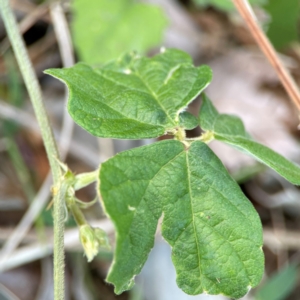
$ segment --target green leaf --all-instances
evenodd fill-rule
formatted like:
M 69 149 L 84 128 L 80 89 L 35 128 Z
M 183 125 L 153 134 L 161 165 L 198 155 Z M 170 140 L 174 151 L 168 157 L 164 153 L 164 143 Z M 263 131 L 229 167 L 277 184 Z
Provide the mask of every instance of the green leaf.
M 219 114 L 213 106 L 212 102 L 204 95 L 203 98 L 203 103 L 200 110 L 199 119 L 200 126 L 203 130 L 211 132 L 215 139 L 219 140 L 234 146 L 246 153 L 251 155 L 259 161 L 273 169 L 279 174 L 293 184 L 300 185 L 300 167 L 287 160 L 282 156 L 267 147 L 256 142 L 250 139 L 249 135 L 245 130 L 242 121 L 236 117 L 224 114 Z
M 90 64 L 107 62 L 120 56 L 123 52 L 127 52 L 133 50 L 143 52 L 152 47 L 159 45 L 162 39 L 163 31 L 167 24 L 166 17 L 159 7 L 135 2 L 132 0 L 72 0 L 72 10 L 74 15 L 72 24 L 72 28 L 75 45 L 82 60 Z
M 241 297 L 260 282 L 263 273 L 264 261 L 262 249 L 262 229 L 258 215 L 237 184 L 230 176 L 220 161 L 204 142 L 194 141 L 188 149 L 180 142 L 173 139 L 126 151 L 121 153 L 102 164 L 100 172 L 100 191 L 106 212 L 115 224 L 117 241 L 114 260 L 106 281 L 115 284 L 115 292 L 119 294 L 133 286 L 135 275 L 140 272 L 154 243 L 154 237 L 159 219 L 163 215 L 162 228 L 162 235 L 172 248 L 172 258 L 177 274 L 177 284 L 184 292 L 194 295 L 202 293 L 222 294 L 235 298 Z
M 71 68 L 65 69 L 50 69 L 45 72 L 65 82 L 69 89 L 68 111 L 76 123 L 94 135 L 102 137 L 129 139 L 151 138 L 160 136 L 179 127 L 179 115 L 193 99 L 198 96 L 209 83 L 212 77 L 211 69 L 207 66 L 194 67 L 190 56 L 180 50 L 169 49 L 151 58 L 141 57 L 133 53 L 125 55 L 119 59 L 101 68 L 93 68 L 85 64 L 80 63 Z
M 243 124 L 241 120 L 237 117 L 232 115 L 220 114 L 218 112 L 215 108 L 212 103 L 207 97 L 206 95 L 202 95 L 203 100 L 199 116 L 201 128 L 208 131 L 212 131 L 221 135 L 237 136 L 248 137 Z
M 270 278 L 257 292 L 255 295 L 255 300 L 282 300 L 286 299 L 289 294 L 290 294 L 297 284 L 298 273 L 297 266 L 293 265 L 289 265 Z
M 212 6 L 222 11 L 229 12 L 234 11 L 234 5 L 232 1 L 233 0 L 193 0 L 196 5 L 200 7 L 206 8 L 207 7 Z M 268 1 L 266 0 L 250 0 L 249 2 L 253 5 L 261 5 L 266 3 Z
M 185 112 L 180 113 L 179 118 L 179 124 L 182 128 L 190 130 L 193 129 L 198 126 L 198 120 L 195 116 L 188 112 L 187 112 L 183 111 Z
M 270 0 L 268 4 L 263 7 L 269 13 L 271 20 L 267 32 L 267 34 L 272 43 L 277 49 L 281 49 L 290 44 L 291 42 L 299 40 L 299 34 L 298 23 L 300 15 L 300 4 L 299 0 Z

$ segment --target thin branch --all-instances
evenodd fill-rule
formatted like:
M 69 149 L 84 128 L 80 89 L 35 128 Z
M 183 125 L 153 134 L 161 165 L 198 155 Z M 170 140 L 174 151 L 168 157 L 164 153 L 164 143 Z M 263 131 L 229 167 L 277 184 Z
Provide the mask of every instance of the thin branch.
M 20 300 L 20 298 L 19 298 L 8 289 L 2 284 L 0 282 L 0 289 L 2 298 L 1 296 L 2 299 L 3 295 L 5 299 L 16 300 Z
M 54 201 L 54 206 L 53 210 L 54 216 L 54 241 L 53 239 L 54 245 L 53 257 L 54 277 L 54 300 L 65 300 L 65 273 L 64 275 L 65 267 L 64 242 L 64 234 L 65 212 L 65 196 L 67 192 L 67 185 L 60 183 L 59 185 L 55 185 L 56 190 L 54 193 L 54 200 L 62 202 L 62 207 L 58 205 Z
M 0 253 L 0 266 L 17 247 L 30 228 L 32 223 L 43 209 L 49 198 L 49 193 L 52 181 L 49 173 L 32 204 L 3 247 Z M 67 67 L 74 63 L 74 56 L 69 32 L 66 20 L 62 10 L 59 4 L 55 3 L 51 7 L 53 22 L 64 66 Z M 39 132 L 39 129 L 33 118 L 28 114 L 4 102 L 0 102 L 0 115 L 7 118 L 14 120 L 34 132 Z M 59 137 L 59 142 L 62 155 L 61 154 L 63 160 L 67 154 L 70 146 L 73 128 L 73 121 L 65 110 L 63 118 L 63 123 L 61 133 Z M 73 145 L 71 149 L 77 149 L 74 153 L 76 154 L 83 152 L 78 150 L 79 145 L 75 145 L 72 141 Z M 98 158 L 97 155 L 91 153 L 88 157 L 93 158 Z
M 50 255 L 53 251 L 53 240 L 50 236 L 48 240 L 45 244 L 35 243 L 23 247 L 15 251 L 0 267 L 0 272 L 14 268 L 28 263 Z M 64 240 L 65 249 L 69 250 L 74 251 L 74 249 L 82 249 L 78 236 L 78 227 L 70 229 L 67 229 L 65 233 Z M 111 221 L 107 219 L 99 221 L 94 221 L 90 222 L 91 226 L 100 228 L 104 230 L 108 235 L 112 235 L 114 231 L 114 227 Z
M 59 165 L 57 162 L 59 156 L 57 148 L 46 112 L 43 102 L 41 89 L 40 87 L 32 65 L 29 59 L 24 42 L 20 34 L 15 18 L 7 0 L 0 0 L 0 10 L 5 27 L 12 46 L 28 91 L 42 135 L 52 172 L 53 173 L 54 183 L 58 183 L 62 173 Z
M 50 6 L 50 11 L 53 22 L 54 29 L 58 43 L 59 48 L 64 67 L 68 67 L 73 66 L 75 62 L 72 44 L 69 30 L 67 22 L 63 11 L 60 3 L 56 2 Z M 67 110 L 65 108 L 64 112 L 62 129 L 60 139 L 66 146 L 65 150 L 61 148 L 61 155 L 63 160 L 64 160 L 70 145 L 71 141 L 74 124 L 73 121 L 69 115 Z M 67 103 L 67 96 L 68 92 L 66 87 L 65 90 L 66 96 L 65 107 Z
M 54 183 L 55 186 L 58 190 L 54 197 L 54 245 L 55 249 L 54 254 L 54 263 L 55 267 L 54 276 L 55 300 L 64 300 L 64 242 L 63 238 L 64 232 L 64 194 L 60 187 L 60 183 L 62 175 L 62 171 L 58 163 L 59 159 L 59 155 L 57 147 L 50 125 L 42 99 L 42 93 L 36 76 L 28 55 L 25 44 L 18 29 L 18 25 L 9 4 L 8 0 L 0 0 L 0 10 L 3 21 L 14 52 L 28 91 L 37 119 L 41 131 L 44 144 L 50 165 Z
M 34 117 L 30 114 L 0 99 L 0 117 L 7 119 L 9 119 L 31 131 L 32 132 L 38 133 L 40 136 L 40 131 L 37 123 Z
M 21 220 L 18 224 L 14 229 L 14 230 L 4 245 L 1 250 L 0 257 L 0 271 L 3 266 L 9 258 L 22 240 L 29 230 L 31 226 L 34 221 L 46 204 L 49 198 L 49 192 L 52 182 L 51 173 L 47 177 L 35 198 L 33 199 L 32 203 Z
M 42 245 L 38 243 L 34 243 L 23 247 L 15 251 L 4 263 L 0 268 L 1 272 L 20 266 L 47 256 L 51 254 L 53 250 L 53 241 L 51 236 L 45 245 Z M 264 231 L 264 245 L 273 249 L 299 250 L 300 244 L 300 236 L 299 232 L 293 232 L 291 231 L 279 233 L 279 231 L 275 236 L 273 229 L 267 227 Z M 65 249 L 68 250 L 74 251 L 74 249 L 82 249 L 78 236 L 78 228 L 66 229 L 64 240 L 65 238 Z M 113 224 L 110 220 L 106 219 L 105 220 L 90 222 L 93 227 L 98 227 L 104 230 L 109 236 L 113 234 L 114 230 Z
M 63 132 L 68 132 L 65 130 L 63 125 L 61 131 L 54 128 L 54 136 L 58 139 L 59 143 L 59 147 L 62 153 L 61 157 L 64 158 L 63 155 L 69 151 L 73 156 L 81 160 L 92 168 L 96 168 L 102 162 L 106 160 L 112 156 L 105 153 L 101 153 L 99 154 L 90 147 L 87 147 L 86 145 L 75 140 L 71 140 L 71 144 L 69 146 L 67 145 L 68 139 L 63 136 Z M 8 119 L 18 124 L 24 128 L 28 130 L 34 134 L 40 135 L 40 130 L 37 123 L 35 119 L 31 114 L 12 105 L 0 99 L 0 118 Z M 0 152 L 6 149 L 4 142 L 0 140 Z M 63 121 L 63 124 L 67 124 L 68 123 Z
M 50 7 L 50 12 L 53 23 L 54 29 L 58 43 L 60 53 L 62 58 L 64 68 L 65 67 L 69 67 L 73 66 L 75 62 L 72 44 L 71 38 L 67 21 L 66 20 L 63 10 L 60 4 L 61 3 L 55 2 L 57 3 L 53 3 Z
M 249 0 L 233 0 L 234 4 L 247 25 L 250 31 L 260 48 L 274 68 L 279 78 L 287 93 L 299 111 L 300 111 L 300 93 L 298 88 L 295 82 L 283 64 L 280 60 L 274 48 L 260 27 L 257 22 L 253 11 L 248 1 Z

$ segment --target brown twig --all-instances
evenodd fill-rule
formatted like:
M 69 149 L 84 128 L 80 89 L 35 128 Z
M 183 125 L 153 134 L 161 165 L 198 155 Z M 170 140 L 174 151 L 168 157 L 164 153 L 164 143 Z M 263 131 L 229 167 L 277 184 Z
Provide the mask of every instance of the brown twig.
M 274 48 L 258 24 L 248 1 L 249 0 L 233 0 L 233 2 L 238 11 L 246 23 L 251 33 L 256 41 L 258 45 L 269 61 L 274 68 L 279 78 L 287 93 L 300 112 L 300 93 L 298 88 L 295 82 L 283 64 L 280 60 Z

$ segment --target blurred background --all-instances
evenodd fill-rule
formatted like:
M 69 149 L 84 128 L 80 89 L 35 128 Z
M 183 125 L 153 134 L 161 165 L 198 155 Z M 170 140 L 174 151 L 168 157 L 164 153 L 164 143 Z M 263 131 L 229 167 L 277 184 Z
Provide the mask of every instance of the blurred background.
M 152 140 L 130 141 L 102 139 L 91 136 L 72 122 L 65 109 L 67 94 L 63 84 L 42 72 L 46 69 L 71 66 L 78 61 L 100 65 L 119 56 L 122 52 L 134 50 L 152 56 L 162 47 L 172 47 L 184 50 L 192 56 L 196 65 L 207 64 L 213 69 L 213 80 L 206 92 L 220 112 L 238 115 L 253 138 L 295 162 L 300 163 L 299 130 L 299 114 L 286 94 L 274 71 L 258 48 L 240 16 L 230 0 L 90 0 L 56 1 L 12 0 L 11 3 L 43 91 L 44 101 L 62 154 L 71 170 L 77 173 L 95 170 L 99 164 L 120 151 L 153 142 Z M 0 299 L 43 300 L 53 300 L 52 261 L 52 212 L 49 208 L 51 180 L 48 163 L 35 117 L 3 24 L 0 18 L 0 261 Z M 220 158 L 257 210 L 263 223 L 266 266 L 264 277 L 259 286 L 242 299 L 255 300 L 300 300 L 299 268 L 300 254 L 300 190 L 247 156 L 227 146 L 214 142 L 210 146 Z M 88 265 L 83 254 L 74 220 L 70 217 L 66 224 L 65 242 L 66 246 L 66 300 L 110 300 L 114 299 L 147 300 L 226 299 L 222 296 L 187 296 L 175 284 L 176 275 L 171 262 L 169 246 L 157 234 L 156 243 L 142 272 L 136 279 L 136 286 L 130 291 L 118 296 L 114 295 L 112 286 L 105 283 L 105 278 L 112 259 L 113 252 L 104 250 Z M 277 50 L 280 57 L 300 86 L 300 0 L 251 0 L 254 10 L 260 24 Z M 105 216 L 99 203 L 84 212 L 90 223 L 105 230 L 114 246 L 114 228 Z M 78 192 L 77 197 L 84 201 L 90 201 L 96 197 L 95 186 L 92 185 Z M 202 99 L 196 99 L 189 107 L 190 112 L 197 115 Z M 188 137 L 199 136 L 200 128 L 188 132 Z

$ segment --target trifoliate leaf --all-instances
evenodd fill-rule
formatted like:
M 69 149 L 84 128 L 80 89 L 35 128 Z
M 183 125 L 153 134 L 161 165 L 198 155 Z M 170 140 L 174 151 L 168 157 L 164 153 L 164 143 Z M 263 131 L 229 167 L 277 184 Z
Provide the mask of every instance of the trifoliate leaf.
M 116 247 L 114 260 L 106 281 L 114 284 L 116 294 L 128 289 L 134 284 L 134 278 L 141 270 L 154 243 L 154 238 L 159 218 L 163 215 L 162 228 L 162 235 L 172 248 L 172 258 L 177 274 L 177 284 L 184 292 L 194 295 L 202 293 L 215 294 L 222 294 L 239 299 L 260 282 L 263 273 L 264 263 L 262 248 L 262 229 L 258 215 L 237 184 L 230 176 L 220 161 L 204 142 L 197 141 L 192 143 L 189 148 L 177 140 L 169 140 L 123 152 L 103 163 L 100 172 L 100 191 L 106 212 L 115 224 L 116 230 Z
M 190 56 L 180 50 L 170 49 L 151 58 L 141 57 L 133 53 L 125 55 L 119 59 L 101 68 L 93 68 L 85 64 L 80 63 L 71 68 L 65 69 L 50 69 L 45 72 L 67 83 L 69 91 L 68 111 L 76 123 L 94 135 L 102 137 L 129 139 L 151 138 L 160 136 L 179 127 L 179 115 L 194 98 L 198 96 L 209 83 L 212 77 L 211 69 L 207 66 L 194 67 Z
M 81 60 L 90 64 L 100 63 L 104 63 L 112 59 L 118 58 L 122 53 L 134 50 L 141 52 L 149 50 L 149 48 L 159 45 L 162 39 L 163 31 L 167 24 L 166 17 L 160 8 L 156 6 L 140 3 L 130 0 L 72 0 L 71 5 L 73 16 L 72 28 L 75 45 L 79 53 Z
M 199 117 L 199 122 L 202 129 L 212 134 L 214 138 L 234 146 L 243 151 L 251 155 L 259 161 L 270 167 L 293 184 L 300 185 L 300 167 L 287 160 L 282 156 L 265 146 L 253 141 L 245 130 L 242 121 L 237 117 L 224 114 L 219 114 L 211 102 L 204 94 L 202 108 L 201 106 Z

